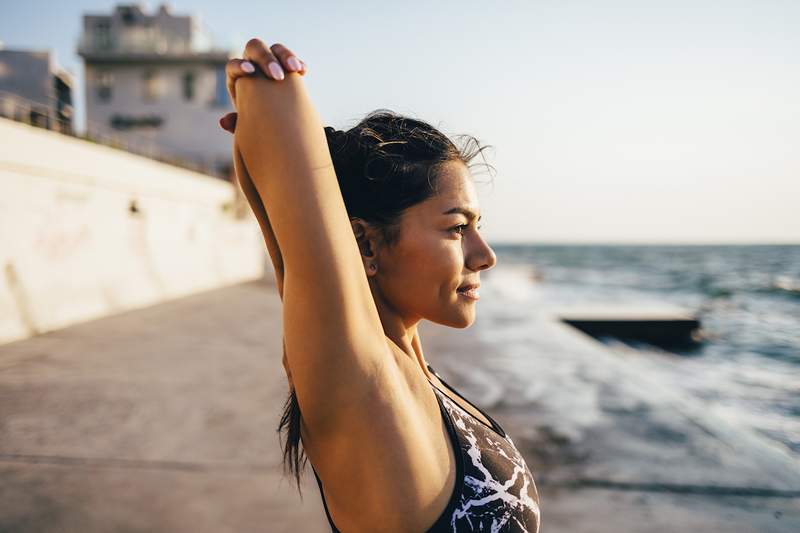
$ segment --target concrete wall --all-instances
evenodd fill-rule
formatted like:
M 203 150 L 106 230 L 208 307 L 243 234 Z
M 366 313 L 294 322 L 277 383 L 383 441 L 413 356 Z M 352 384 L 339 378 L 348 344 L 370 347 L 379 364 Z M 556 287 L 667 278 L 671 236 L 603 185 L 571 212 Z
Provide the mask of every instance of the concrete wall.
M 149 305 L 176 297 L 273 274 L 257 222 L 249 210 L 236 209 L 237 195 L 230 183 L 99 145 L 0 118 L 0 318 L 0 344 L 102 316 Z

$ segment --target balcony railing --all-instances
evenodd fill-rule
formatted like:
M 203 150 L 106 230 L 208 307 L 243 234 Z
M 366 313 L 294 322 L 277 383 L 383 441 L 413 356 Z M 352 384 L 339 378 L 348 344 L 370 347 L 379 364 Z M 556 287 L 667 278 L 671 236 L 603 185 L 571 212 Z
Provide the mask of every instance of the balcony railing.
M 137 28 L 126 30 L 115 34 L 100 32 L 84 33 L 80 39 L 78 49 L 80 54 L 89 55 L 101 55 L 105 54 L 114 55 L 137 54 L 172 55 L 189 55 L 213 51 L 209 40 L 201 36 L 183 37 L 168 33 L 156 28 Z

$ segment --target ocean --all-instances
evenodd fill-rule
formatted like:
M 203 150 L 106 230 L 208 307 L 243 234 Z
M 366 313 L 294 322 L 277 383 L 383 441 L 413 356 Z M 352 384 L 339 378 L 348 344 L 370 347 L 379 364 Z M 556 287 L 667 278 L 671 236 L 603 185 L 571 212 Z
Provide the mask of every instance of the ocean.
M 490 314 L 501 315 L 513 299 L 514 308 L 531 314 L 562 305 L 612 303 L 616 305 L 659 303 L 681 306 L 701 320 L 703 339 L 695 348 L 669 351 L 643 343 L 607 338 L 597 339 L 616 351 L 633 352 L 640 371 L 717 416 L 763 436 L 800 459 L 800 246 L 794 245 L 492 245 L 499 259 L 495 268 L 482 274 L 482 293 L 487 292 L 480 305 Z

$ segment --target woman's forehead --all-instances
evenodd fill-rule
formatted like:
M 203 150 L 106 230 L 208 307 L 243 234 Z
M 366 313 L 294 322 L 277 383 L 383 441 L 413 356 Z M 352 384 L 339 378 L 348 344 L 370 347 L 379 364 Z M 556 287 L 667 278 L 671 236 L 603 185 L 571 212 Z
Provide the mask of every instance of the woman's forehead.
M 450 162 L 442 167 L 437 181 L 436 194 L 429 199 L 430 203 L 435 204 L 435 208 L 444 207 L 448 208 L 461 207 L 477 210 L 479 206 L 477 195 L 473 180 L 468 168 L 462 162 Z

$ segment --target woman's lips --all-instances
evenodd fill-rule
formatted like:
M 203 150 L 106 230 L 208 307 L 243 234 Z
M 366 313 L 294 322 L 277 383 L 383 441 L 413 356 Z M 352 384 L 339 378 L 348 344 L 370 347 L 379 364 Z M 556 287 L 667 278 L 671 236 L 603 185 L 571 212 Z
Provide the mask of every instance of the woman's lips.
M 463 290 L 457 290 L 458 294 L 470 299 L 475 300 L 479 300 L 479 293 L 478 288 L 470 288 Z

